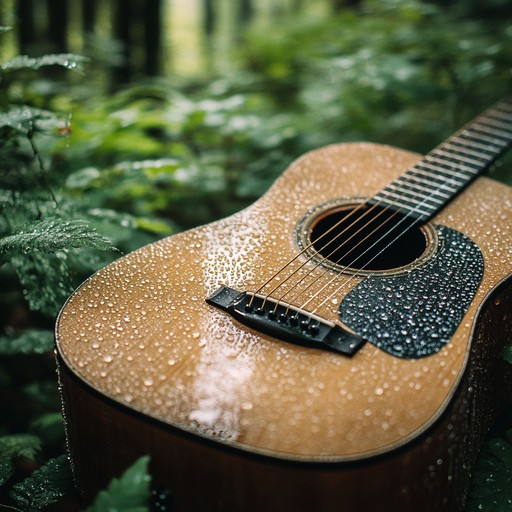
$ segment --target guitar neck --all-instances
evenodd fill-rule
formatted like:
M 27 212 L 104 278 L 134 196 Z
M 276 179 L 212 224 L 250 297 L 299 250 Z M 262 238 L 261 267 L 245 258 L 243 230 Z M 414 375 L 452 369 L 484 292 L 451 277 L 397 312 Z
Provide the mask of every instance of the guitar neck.
M 425 221 L 431 218 L 448 203 L 473 180 L 491 166 L 512 144 L 512 96 L 499 102 L 477 117 L 429 153 L 419 162 L 383 189 L 371 199 L 370 204 L 377 204 L 399 211 L 414 220 Z

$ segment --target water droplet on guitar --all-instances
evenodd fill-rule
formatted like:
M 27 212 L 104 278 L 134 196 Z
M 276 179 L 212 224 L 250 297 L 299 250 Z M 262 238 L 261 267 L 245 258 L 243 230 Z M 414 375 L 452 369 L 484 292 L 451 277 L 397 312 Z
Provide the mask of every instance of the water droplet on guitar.
M 112 355 L 108 354 L 104 355 L 102 359 L 103 359 L 103 361 L 108 363 L 112 362 L 113 358 Z
M 153 384 L 153 379 L 150 377 L 148 377 L 144 379 L 143 384 L 148 387 L 152 386 Z

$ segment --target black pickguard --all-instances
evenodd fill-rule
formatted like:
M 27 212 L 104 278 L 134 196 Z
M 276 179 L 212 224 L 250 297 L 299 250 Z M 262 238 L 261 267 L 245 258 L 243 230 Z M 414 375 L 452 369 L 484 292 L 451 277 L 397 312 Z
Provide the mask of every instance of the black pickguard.
M 477 245 L 462 233 L 444 226 L 436 226 L 439 239 L 439 248 L 435 255 L 424 265 L 400 275 L 388 276 L 368 276 L 348 294 L 340 304 L 339 313 L 341 320 L 358 334 L 376 346 L 393 355 L 404 358 L 420 358 L 437 352 L 449 342 L 468 308 L 481 281 L 484 269 L 483 257 Z

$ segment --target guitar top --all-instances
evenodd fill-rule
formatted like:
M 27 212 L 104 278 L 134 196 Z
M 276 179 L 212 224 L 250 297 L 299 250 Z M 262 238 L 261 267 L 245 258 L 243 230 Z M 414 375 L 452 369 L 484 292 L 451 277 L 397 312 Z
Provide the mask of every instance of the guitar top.
M 431 427 L 451 403 L 470 359 L 473 331 L 480 309 L 493 289 L 510 275 L 512 268 L 512 189 L 485 177 L 469 176 L 465 190 L 438 187 L 425 201 L 411 193 L 396 206 L 389 184 L 401 179 L 406 191 L 414 190 L 408 170 L 427 161 L 416 154 L 381 145 L 358 143 L 335 145 L 311 152 L 293 163 L 265 195 L 252 206 L 228 218 L 154 243 L 119 259 L 90 278 L 70 298 L 59 317 L 56 332 L 58 355 L 68 370 L 93 389 L 118 404 L 175 428 L 228 446 L 289 461 L 339 462 L 369 458 L 402 447 Z M 383 248 L 375 249 L 373 228 L 361 233 L 355 224 L 364 216 L 408 232 L 406 243 L 390 254 L 386 250 L 396 238 L 386 226 Z M 344 254 L 334 254 L 321 240 L 331 232 L 330 244 L 339 236 L 341 222 L 350 234 Z M 448 198 L 438 209 L 437 199 Z

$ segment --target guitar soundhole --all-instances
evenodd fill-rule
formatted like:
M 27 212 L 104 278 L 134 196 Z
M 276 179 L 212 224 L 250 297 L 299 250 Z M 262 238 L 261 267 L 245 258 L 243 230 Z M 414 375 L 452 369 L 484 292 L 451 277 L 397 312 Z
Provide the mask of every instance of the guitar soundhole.
M 340 206 L 326 210 L 314 217 L 309 224 L 308 233 L 310 249 L 316 254 L 315 259 L 322 264 L 344 271 L 382 272 L 398 269 L 402 270 L 411 265 L 415 266 L 421 262 L 429 252 L 432 240 L 428 228 L 412 224 L 415 220 L 402 216 L 394 211 L 354 204 Z

